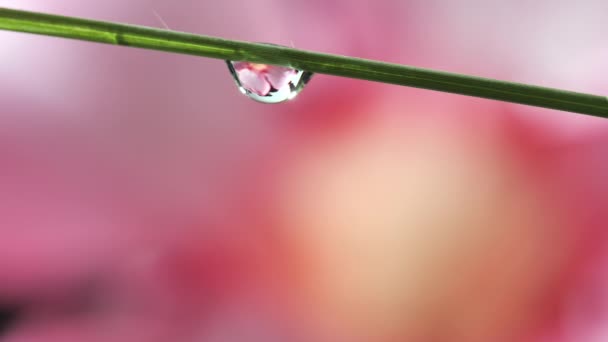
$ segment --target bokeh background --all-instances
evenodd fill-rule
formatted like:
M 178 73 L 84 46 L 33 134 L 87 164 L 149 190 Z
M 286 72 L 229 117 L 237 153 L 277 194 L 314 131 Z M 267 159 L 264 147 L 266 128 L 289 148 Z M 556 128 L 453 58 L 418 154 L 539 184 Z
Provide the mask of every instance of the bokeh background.
M 2 341 L 449 341 L 596 342 L 608 340 L 608 257 L 605 252 L 608 211 L 608 121 L 580 115 L 416 89 L 317 75 L 296 100 L 280 105 L 261 105 L 239 94 L 222 61 L 0 31 L 0 309 Z M 601 0 L 497 0 L 259 1 L 61 0 L 3 0 L 0 6 L 160 27 L 156 12 L 171 29 L 235 39 L 270 43 L 599 94 L 608 94 L 608 2 Z

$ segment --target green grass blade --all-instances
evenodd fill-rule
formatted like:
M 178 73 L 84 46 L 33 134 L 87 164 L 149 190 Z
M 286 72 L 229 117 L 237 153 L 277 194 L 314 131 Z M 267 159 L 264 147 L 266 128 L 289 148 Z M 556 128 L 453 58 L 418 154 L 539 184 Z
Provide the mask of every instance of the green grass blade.
M 126 46 L 171 52 L 226 60 L 245 61 L 286 66 L 318 73 L 400 85 L 536 106 L 591 115 L 601 117 L 608 117 L 608 97 L 568 91 L 432 70 L 357 58 L 306 51 L 279 46 L 238 41 L 145 27 L 32 12 L 0 8 L 0 29 Z

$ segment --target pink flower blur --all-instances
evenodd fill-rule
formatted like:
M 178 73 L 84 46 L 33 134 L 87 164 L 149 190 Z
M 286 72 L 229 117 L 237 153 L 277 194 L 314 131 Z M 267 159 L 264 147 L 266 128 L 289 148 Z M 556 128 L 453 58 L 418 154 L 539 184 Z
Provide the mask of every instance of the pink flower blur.
M 0 65 L 0 309 L 18 307 L 16 319 L 0 336 L 4 342 L 71 341 L 395 341 L 597 342 L 606 340 L 608 312 L 606 230 L 608 122 L 584 116 L 434 92 L 318 75 L 296 100 L 277 106 L 257 105 L 238 93 L 222 61 L 5 32 L 0 32 L 4 48 Z M 161 27 L 152 11 L 158 12 L 172 29 L 382 60 L 601 94 L 608 93 L 605 0 L 560 1 L 438 0 L 379 0 L 365 6 L 345 0 L 312 0 L 288 4 L 278 1 L 144 1 L 8 0 L 3 6 Z M 291 69 L 236 63 L 248 90 L 261 96 L 287 83 Z

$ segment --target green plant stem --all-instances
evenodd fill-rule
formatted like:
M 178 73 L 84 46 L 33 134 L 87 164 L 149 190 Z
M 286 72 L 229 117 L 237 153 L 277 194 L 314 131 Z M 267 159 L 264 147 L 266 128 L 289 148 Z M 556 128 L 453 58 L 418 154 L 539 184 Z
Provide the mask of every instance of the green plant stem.
M 312 72 L 447 92 L 586 114 L 601 117 L 608 117 L 608 98 L 604 96 L 594 95 L 477 77 L 350 57 L 299 50 L 280 46 L 229 40 L 218 38 L 152 28 L 32 12 L 0 8 L 0 29 L 134 47 L 229 60 L 242 61 L 287 66 Z

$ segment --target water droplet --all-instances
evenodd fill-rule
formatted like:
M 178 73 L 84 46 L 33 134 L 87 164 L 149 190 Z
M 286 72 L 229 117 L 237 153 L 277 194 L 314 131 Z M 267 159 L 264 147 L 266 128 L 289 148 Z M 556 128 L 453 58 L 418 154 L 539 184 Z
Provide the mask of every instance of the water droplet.
M 287 67 L 247 62 L 233 61 L 226 61 L 229 69 L 240 91 L 245 95 L 256 101 L 264 103 L 278 103 L 295 98 L 312 77 L 312 73 Z

